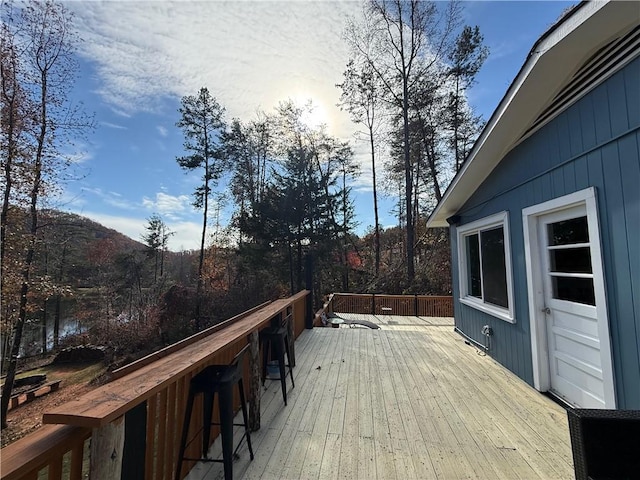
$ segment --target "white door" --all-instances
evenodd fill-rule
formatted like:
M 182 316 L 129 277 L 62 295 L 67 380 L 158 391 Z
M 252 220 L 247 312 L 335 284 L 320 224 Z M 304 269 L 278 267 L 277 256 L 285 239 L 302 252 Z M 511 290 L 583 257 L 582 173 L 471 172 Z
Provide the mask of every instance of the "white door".
M 545 319 L 548 346 L 550 390 L 573 406 L 585 408 L 605 408 L 605 390 L 594 281 L 594 271 L 592 263 L 592 250 L 586 206 L 584 204 L 537 217 L 544 304 L 542 308 Z

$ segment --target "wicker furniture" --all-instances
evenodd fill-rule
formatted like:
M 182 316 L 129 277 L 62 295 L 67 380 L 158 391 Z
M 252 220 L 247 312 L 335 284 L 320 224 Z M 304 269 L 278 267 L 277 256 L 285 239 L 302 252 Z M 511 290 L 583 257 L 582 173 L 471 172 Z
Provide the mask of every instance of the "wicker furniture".
M 599 479 L 629 479 L 640 478 L 640 410 L 568 409 L 567 413 L 571 440 L 576 480 Z

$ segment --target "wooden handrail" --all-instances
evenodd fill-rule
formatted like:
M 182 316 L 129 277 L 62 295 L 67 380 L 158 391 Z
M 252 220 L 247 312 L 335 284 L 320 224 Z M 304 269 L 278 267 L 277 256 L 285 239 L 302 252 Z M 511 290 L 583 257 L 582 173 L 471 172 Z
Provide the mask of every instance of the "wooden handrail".
M 449 296 L 403 295 L 366 294 L 335 293 L 332 298 L 334 312 L 351 313 L 395 315 L 407 315 L 453 317 L 453 298 Z
M 204 330 L 155 352 L 113 371 L 110 377 L 112 381 L 122 377 L 140 368 L 183 348 L 226 327 L 231 324 L 261 309 L 272 302 L 268 301 L 254 307 L 231 318 Z
M 57 456 L 61 456 L 69 450 L 69 446 L 84 442 L 91 434 L 90 429 L 56 425 L 45 425 L 27 437 L 22 441 L 10 444 L 2 449 L 2 460 L 0 464 L 0 475 L 3 480 L 14 480 L 22 478 L 31 472 L 36 471 L 48 464 L 50 460 Z
M 243 367 L 248 386 L 252 428 L 259 428 L 260 395 L 254 393 L 260 391 L 259 344 L 258 332 L 276 318 L 290 318 L 286 326 L 292 330 L 292 338 L 296 337 L 306 328 L 306 302 L 309 298 L 310 291 L 304 290 L 290 297 L 263 304 L 118 370 L 112 381 L 75 400 L 44 414 L 42 428 L 2 449 L 0 470 L 2 479 L 13 480 L 40 478 L 59 480 L 63 472 L 69 472 L 69 480 L 80 480 L 86 473 L 86 458 L 91 457 L 90 476 L 104 474 L 105 478 L 116 478 L 120 471 L 146 471 L 146 478 L 159 479 L 174 475 L 177 447 L 177 432 L 180 427 L 184 412 L 188 385 L 192 376 L 207 365 L 228 363 L 237 351 L 249 343 L 251 354 L 250 361 Z M 135 458 L 111 442 L 120 438 L 124 435 L 138 446 L 142 446 L 143 456 L 136 452 Z M 124 429 L 125 416 L 133 425 L 146 422 L 146 427 Z M 88 438 L 91 438 L 91 453 L 87 452 Z M 192 442 L 191 446 L 197 450 L 197 442 Z
M 96 389 L 79 398 L 62 405 L 51 411 L 44 413 L 43 424 L 64 424 L 92 428 L 97 428 L 106 425 L 165 388 L 179 377 L 185 376 L 203 365 L 218 352 L 246 338 L 251 332 L 261 329 L 275 316 L 284 310 L 302 296 L 306 295 L 306 290 L 292 297 L 277 300 L 221 329 L 214 335 L 209 335 L 194 342 L 149 364 L 142 366 L 126 375 Z

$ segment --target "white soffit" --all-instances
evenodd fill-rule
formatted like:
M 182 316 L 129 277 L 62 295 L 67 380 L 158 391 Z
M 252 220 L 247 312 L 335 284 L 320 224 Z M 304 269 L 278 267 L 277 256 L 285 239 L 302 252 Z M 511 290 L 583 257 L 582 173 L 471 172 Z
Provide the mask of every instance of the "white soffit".
M 584 62 L 601 47 L 640 22 L 640 3 L 633 1 L 590 1 L 577 6 L 575 10 L 538 40 L 528 58 L 476 142 L 467 160 L 448 188 L 442 200 L 428 219 L 427 228 L 448 226 L 446 219 L 458 211 L 510 150 L 515 146 L 522 136 Z

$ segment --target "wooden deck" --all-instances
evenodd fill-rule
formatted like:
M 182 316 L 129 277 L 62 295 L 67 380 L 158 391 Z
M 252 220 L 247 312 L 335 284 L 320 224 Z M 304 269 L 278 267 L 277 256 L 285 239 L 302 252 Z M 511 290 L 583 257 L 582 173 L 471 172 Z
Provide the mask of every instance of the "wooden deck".
M 234 478 L 261 479 L 422 479 L 503 478 L 540 479 L 573 478 L 572 457 L 565 410 L 471 346 L 465 344 L 464 339 L 453 331 L 451 319 L 340 314 L 344 318 L 363 318 L 381 324 L 381 330 L 362 328 L 317 328 L 303 332 L 296 344 L 295 390 L 288 390 L 288 407 L 283 404 L 279 382 L 269 382 L 262 398 L 262 428 L 251 435 L 256 459 L 250 463 L 246 443 L 239 450 L 240 458 L 234 462 Z M 222 464 L 197 464 L 188 478 L 194 480 L 223 478 Z M 214 454 L 219 445 L 218 439 L 213 446 Z

